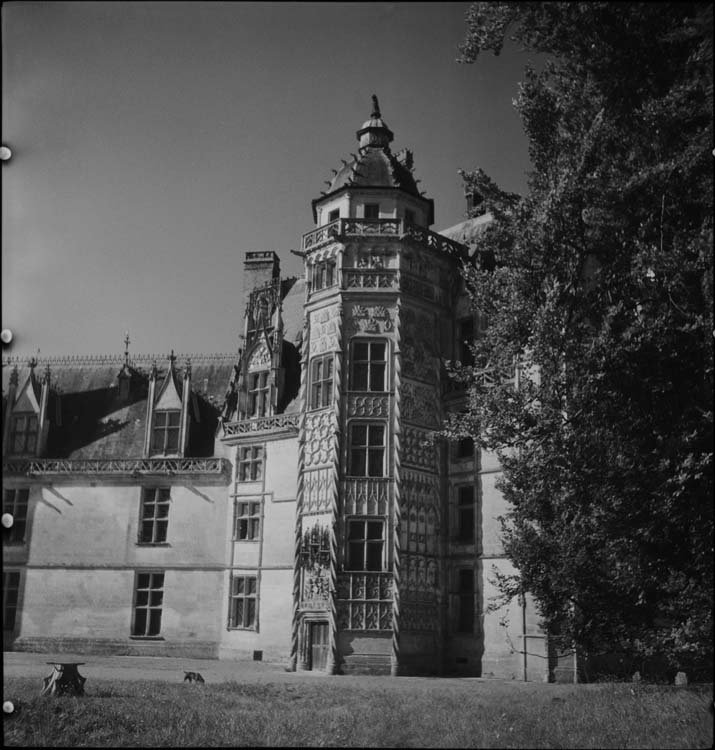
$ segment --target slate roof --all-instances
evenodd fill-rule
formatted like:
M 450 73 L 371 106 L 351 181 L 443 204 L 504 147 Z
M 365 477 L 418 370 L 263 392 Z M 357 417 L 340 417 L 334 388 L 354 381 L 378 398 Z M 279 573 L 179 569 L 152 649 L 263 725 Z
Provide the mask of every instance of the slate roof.
M 133 374 L 129 397 L 124 401 L 120 400 L 118 375 L 124 363 L 124 356 L 62 357 L 39 358 L 35 373 L 39 376 L 49 364 L 51 376 L 51 396 L 48 408 L 50 427 L 45 457 L 78 459 L 139 458 L 143 455 L 146 424 L 148 385 L 152 363 L 156 358 L 159 387 L 163 382 L 169 367 L 168 359 L 147 355 L 130 357 Z M 235 354 L 178 355 L 175 366 L 179 383 L 183 383 L 184 359 L 191 358 L 192 406 L 193 418 L 187 456 L 200 457 L 213 455 L 215 430 L 236 360 Z M 18 367 L 18 393 L 30 375 L 28 363 L 17 358 L 9 358 L 2 361 L 2 381 L 3 403 L 7 397 L 10 375 L 14 365 Z
M 365 147 L 339 170 L 331 182 L 327 193 L 328 195 L 345 187 L 368 187 L 397 188 L 416 197 L 421 197 L 412 173 L 388 148 L 369 146 Z

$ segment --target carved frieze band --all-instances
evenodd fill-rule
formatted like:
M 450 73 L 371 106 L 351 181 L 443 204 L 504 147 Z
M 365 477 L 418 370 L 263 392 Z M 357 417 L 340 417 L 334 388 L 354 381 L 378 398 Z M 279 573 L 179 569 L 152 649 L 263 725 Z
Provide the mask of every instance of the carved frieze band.
M 389 506 L 391 479 L 349 479 L 343 481 L 342 491 L 345 515 L 385 515 Z
M 315 311 L 310 314 L 310 341 L 309 348 L 310 356 L 336 350 L 338 347 L 338 322 L 339 318 L 338 311 L 338 305 L 334 304 Z
M 388 573 L 346 573 L 338 576 L 337 584 L 338 626 L 340 630 L 390 630 L 392 626 L 392 575 Z
M 348 417 L 389 417 L 390 412 L 388 395 L 380 396 L 364 395 L 352 393 L 348 397 Z
M 335 449 L 333 439 L 334 431 L 332 410 L 325 409 L 307 414 L 305 420 L 304 467 L 308 468 L 328 464 L 332 461 L 333 453 Z
M 428 471 L 437 472 L 437 446 L 431 439 L 433 436 L 433 432 L 406 425 L 403 429 L 403 464 L 413 466 Z
M 394 311 L 387 307 L 382 305 L 370 306 L 355 304 L 350 307 L 346 316 L 348 332 L 352 334 L 359 333 L 384 333 L 392 331 L 394 327 Z
M 403 381 L 401 391 L 402 420 L 419 424 L 436 429 L 439 425 L 438 403 L 439 397 L 434 388 L 426 385 Z

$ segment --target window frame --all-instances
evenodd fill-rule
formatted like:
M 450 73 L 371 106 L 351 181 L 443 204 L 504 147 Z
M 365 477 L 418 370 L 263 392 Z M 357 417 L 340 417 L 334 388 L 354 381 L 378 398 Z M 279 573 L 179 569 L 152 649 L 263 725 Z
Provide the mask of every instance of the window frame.
M 230 579 L 227 630 L 234 630 L 258 631 L 258 605 L 259 601 L 258 590 L 258 577 L 256 573 L 246 574 L 238 574 L 232 573 Z M 236 585 L 239 580 L 243 582 L 246 590 L 239 592 Z M 241 609 L 241 624 L 238 624 L 239 605 Z M 253 590 L 251 592 L 248 582 L 252 583 Z M 245 619 L 249 620 L 248 624 L 244 624 Z M 253 605 L 251 617 L 251 601 Z
M 335 258 L 318 261 L 312 264 L 312 271 L 311 292 L 314 292 L 330 288 L 337 285 L 337 263 Z
M 249 445 L 239 445 L 238 449 L 237 474 L 237 481 L 242 483 L 262 481 L 264 474 L 265 448 L 264 444 L 253 444 Z M 246 451 L 251 451 L 250 458 L 245 455 Z M 257 474 L 257 476 L 252 475 Z
M 367 203 L 363 204 L 363 215 L 365 219 L 374 220 L 378 220 L 380 217 L 380 202 L 376 203 Z
M 345 533 L 345 545 L 344 570 L 352 572 L 385 572 L 387 568 L 386 554 L 387 550 L 386 539 L 386 519 L 381 516 L 355 516 L 346 518 Z M 374 528 L 379 526 L 380 536 L 370 536 L 370 524 Z M 362 534 L 358 536 L 352 536 L 352 530 L 362 524 Z M 360 567 L 355 567 L 356 558 L 359 558 Z M 374 563 L 375 559 L 380 561 L 378 567 Z
M 33 411 L 12 412 L 9 454 L 14 455 L 32 455 L 36 454 L 39 441 L 39 416 Z M 18 429 L 18 423 L 22 420 L 26 421 L 22 429 Z M 21 447 L 18 448 L 18 438 L 21 438 Z M 30 447 L 29 443 L 32 438 L 32 443 Z M 30 429 L 31 425 L 34 429 Z
M 172 499 L 170 487 L 142 487 L 141 491 L 139 524 L 137 532 L 137 544 L 143 546 L 159 546 L 168 545 L 168 524 Z M 145 525 L 151 523 L 151 539 L 146 539 L 144 534 Z M 154 505 L 152 516 L 146 516 L 146 510 L 149 505 Z M 163 527 L 163 538 L 158 538 L 157 530 Z M 163 508 L 167 509 L 165 515 L 160 515 L 159 510 Z
M 472 484 L 463 484 L 456 487 L 456 516 L 455 541 L 462 544 L 474 544 L 476 539 L 476 487 Z M 470 497 L 466 497 L 468 491 Z
M 388 422 L 382 421 L 350 420 L 349 429 L 348 472 L 348 477 L 365 479 L 374 478 L 384 478 L 388 476 L 387 456 L 388 442 Z M 379 449 L 381 456 L 381 470 L 379 474 L 372 472 L 373 463 L 371 454 L 377 454 Z M 371 442 L 371 433 L 378 429 L 382 430 L 382 439 L 380 443 Z M 356 431 L 361 428 L 365 428 L 365 442 L 356 443 Z M 362 458 L 356 459 L 357 455 L 361 454 Z M 356 470 L 362 470 L 362 473 L 356 473 Z
M 161 635 L 161 623 L 163 612 L 164 591 L 166 581 L 165 570 L 135 570 L 134 593 L 132 608 L 131 639 L 164 639 Z M 152 634 L 154 624 L 153 613 L 158 612 L 158 626 L 156 632 Z M 139 629 L 139 612 L 143 612 L 144 619 L 143 628 Z M 146 604 L 139 604 L 142 592 L 146 592 Z M 140 586 L 142 576 L 148 576 L 147 586 Z M 161 577 L 161 585 L 154 585 L 157 578 Z M 159 603 L 155 601 L 154 595 L 158 595 Z M 141 629 L 145 632 L 137 632 Z
M 462 460 L 473 459 L 476 446 L 473 437 L 465 437 L 456 441 L 454 445 L 453 460 L 464 461 Z M 471 444 L 470 450 L 465 450 L 466 444 Z
M 330 353 L 317 356 L 312 359 L 310 363 L 310 410 L 314 410 L 328 407 L 332 404 L 333 398 L 334 358 L 334 354 Z M 329 363 L 329 377 L 316 378 L 316 366 L 323 366 L 323 373 L 326 362 Z
M 388 339 L 381 337 L 354 337 L 350 343 L 350 390 L 362 393 L 384 393 L 389 392 L 387 388 L 389 371 L 390 349 Z M 374 373 L 379 371 L 379 367 L 383 367 L 381 388 L 372 388 Z M 358 381 L 357 367 L 365 367 L 365 388 Z M 382 358 L 373 357 L 373 348 L 377 346 L 384 346 L 384 352 Z M 367 346 L 367 352 L 366 357 L 358 357 L 357 350 L 359 346 Z
M 151 455 L 176 455 L 180 453 L 181 449 L 180 443 L 181 421 L 181 409 L 157 409 L 154 413 L 153 418 L 151 442 Z M 170 444 L 170 437 L 175 435 L 176 447 L 172 450 Z M 176 418 L 176 424 L 171 424 L 171 416 Z M 158 424 L 160 418 L 167 420 L 164 424 Z M 161 443 L 161 447 L 158 447 L 158 443 Z M 161 436 L 160 440 L 157 439 Z
M 265 369 L 248 372 L 247 398 L 248 410 L 248 418 L 261 418 L 269 415 L 270 411 L 270 370 Z
M 13 517 L 13 525 L 9 528 L 3 527 L 3 542 L 7 544 L 26 544 L 25 537 L 27 529 L 27 522 L 30 488 L 28 487 L 20 487 L 18 488 L 9 488 L 3 490 L 3 514 L 10 513 Z
M 340 208 L 335 208 L 337 209 L 331 209 L 328 213 L 328 223 L 332 223 L 334 221 L 338 220 L 340 217 Z
M 17 624 L 17 615 L 19 599 L 21 571 L 16 569 L 11 569 L 7 570 L 3 570 L 3 630 L 6 632 L 15 632 Z
M 233 533 L 232 540 L 238 542 L 255 542 L 260 541 L 261 537 L 262 523 L 262 501 L 259 499 L 244 497 L 235 497 L 234 504 Z M 245 536 L 241 535 L 239 526 L 243 520 L 245 523 Z M 244 511 L 241 506 L 246 506 Z

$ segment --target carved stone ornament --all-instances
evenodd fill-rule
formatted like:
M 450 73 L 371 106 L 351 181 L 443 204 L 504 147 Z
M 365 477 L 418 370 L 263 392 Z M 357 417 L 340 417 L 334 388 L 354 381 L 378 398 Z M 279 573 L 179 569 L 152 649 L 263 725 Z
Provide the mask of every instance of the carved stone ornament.
M 392 331 L 394 327 L 394 313 L 383 305 L 372 306 L 354 305 L 348 319 L 348 328 L 351 333 L 383 333 Z
M 407 464 L 430 471 L 437 472 L 437 446 L 430 442 L 431 432 L 408 426 L 405 426 L 403 430 L 403 441 L 404 451 L 403 464 Z
M 304 480 L 303 513 L 319 513 L 326 512 L 330 509 L 331 497 L 331 468 L 325 468 L 311 471 L 307 471 L 303 473 Z
M 403 420 L 434 428 L 439 426 L 438 406 L 439 396 L 433 387 L 403 381 L 401 389 L 401 407 Z
M 303 572 L 303 579 L 301 608 L 305 609 L 309 608 L 318 609 L 322 609 L 326 608 L 329 600 L 329 589 L 330 577 L 329 570 L 315 562 L 312 568 Z
M 264 340 L 255 348 L 250 357 L 248 365 L 248 371 L 252 372 L 264 370 L 270 368 L 271 362 L 271 353 Z
M 351 394 L 348 399 L 348 417 L 389 417 L 390 412 L 389 403 L 389 396 L 372 396 Z
M 329 464 L 332 460 L 334 450 L 333 429 L 333 419 L 332 412 L 328 410 L 307 414 L 305 422 L 305 440 L 304 453 L 305 459 L 304 463 L 305 467 Z
M 338 349 L 339 333 L 338 327 L 339 317 L 339 305 L 332 305 L 314 312 L 310 315 L 310 341 L 309 352 L 311 356 Z

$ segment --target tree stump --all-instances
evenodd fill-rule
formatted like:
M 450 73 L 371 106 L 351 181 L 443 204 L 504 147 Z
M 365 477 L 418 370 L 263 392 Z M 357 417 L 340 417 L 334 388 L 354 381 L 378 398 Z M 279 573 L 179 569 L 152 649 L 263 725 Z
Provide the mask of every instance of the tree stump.
M 58 696 L 69 694 L 80 696 L 84 695 L 84 684 L 87 680 L 79 674 L 77 667 L 85 663 L 61 663 L 47 662 L 54 667 L 53 672 L 47 677 L 43 679 L 43 687 L 41 691 L 42 696 Z

